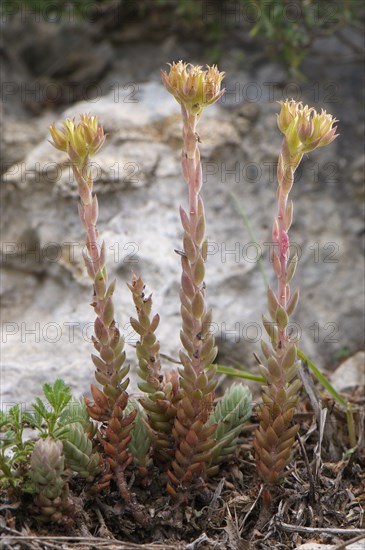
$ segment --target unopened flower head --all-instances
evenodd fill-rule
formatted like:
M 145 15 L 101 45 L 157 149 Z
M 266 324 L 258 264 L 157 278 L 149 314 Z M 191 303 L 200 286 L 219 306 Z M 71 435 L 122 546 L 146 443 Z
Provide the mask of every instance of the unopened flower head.
M 295 119 L 297 114 L 298 105 L 296 101 L 292 100 L 286 100 L 285 102 L 281 101 L 277 102 L 281 105 L 281 110 L 277 118 L 278 126 L 281 132 L 285 134 L 292 123 Z
M 318 147 L 321 147 L 330 144 L 337 136 L 336 131 L 337 127 L 332 127 L 337 120 L 323 110 L 319 113 L 314 109 L 293 100 L 287 100 L 284 102 L 279 102 L 281 105 L 281 110 L 278 116 L 278 125 L 281 132 L 286 136 L 291 154 L 297 152 L 303 154 L 311 151 Z
M 329 144 L 339 136 L 336 133 L 337 127 L 332 125 L 337 122 L 337 118 L 335 120 L 331 114 L 327 114 L 325 110 L 322 109 L 321 113 L 317 113 L 314 109 L 312 114 L 311 121 L 313 125 L 313 133 L 310 139 L 303 143 L 310 148 L 305 151 L 307 152 L 317 147 L 321 147 Z
M 170 71 L 168 75 L 165 71 L 161 71 L 163 83 L 168 91 L 173 95 L 180 104 L 183 104 L 191 115 L 201 115 L 203 108 L 217 101 L 224 93 L 224 89 L 221 91 L 221 83 L 224 76 L 224 72 L 220 72 L 216 66 L 207 66 L 207 70 L 202 70 L 202 66 L 197 66 L 179 61 L 180 62 L 170 64 Z
M 54 124 L 49 127 L 52 139 L 51 144 L 56 148 L 67 153 L 72 161 L 76 163 L 83 162 L 86 157 L 94 155 L 102 146 L 105 140 L 103 128 L 98 123 L 97 117 L 84 114 L 80 116 L 81 121 L 75 125 L 75 121 L 68 118 L 62 122 L 63 127 L 60 131 Z

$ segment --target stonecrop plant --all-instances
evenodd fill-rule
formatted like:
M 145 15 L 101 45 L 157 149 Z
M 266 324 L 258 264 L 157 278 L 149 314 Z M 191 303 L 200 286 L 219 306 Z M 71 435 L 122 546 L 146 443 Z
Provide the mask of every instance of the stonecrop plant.
M 203 72 L 200 66 L 193 66 L 180 62 L 171 64 L 169 74 L 162 72 L 162 79 L 166 88 L 176 99 L 180 105 L 183 124 L 182 172 L 188 188 L 188 213 L 180 206 L 180 216 L 183 229 L 183 249 L 181 253 L 182 276 L 180 293 L 182 325 L 180 337 L 184 349 L 180 351 L 180 360 L 183 366 L 179 370 L 181 387 L 183 394 L 178 406 L 174 421 L 173 434 L 176 445 L 173 460 L 168 471 L 169 480 L 168 489 L 171 494 L 176 495 L 175 487 L 188 484 L 195 477 L 205 473 L 207 467 L 210 463 L 215 442 L 213 436 L 217 425 L 207 423 L 213 404 L 215 384 L 215 369 L 206 370 L 213 362 L 217 353 L 214 337 L 211 333 L 212 311 L 207 306 L 205 296 L 205 266 L 208 242 L 205 236 L 206 223 L 203 200 L 200 194 L 202 186 L 202 170 L 198 142 L 197 125 L 204 108 L 218 100 L 225 91 L 220 89 L 224 75 L 214 66 Z
M 136 313 L 129 320 L 139 339 L 136 346 L 136 374 L 141 395 L 135 399 L 128 394 L 130 365 L 126 364 L 125 340 L 118 328 L 113 298 L 117 280 L 110 281 L 107 272 L 105 242 L 100 242 L 98 227 L 98 201 L 94 192 L 91 158 L 101 150 L 106 138 L 102 126 L 94 115 L 82 114 L 79 121 L 65 119 L 60 129 L 54 124 L 49 128 L 53 146 L 68 156 L 77 184 L 79 198 L 78 211 L 86 236 L 85 266 L 92 283 L 92 307 L 95 314 L 92 362 L 95 368 L 95 383 L 91 384 L 91 398 L 85 397 L 82 402 L 72 399 L 70 388 L 61 380 L 43 386 L 45 401 L 37 397 L 31 413 L 22 413 L 18 405 L 0 416 L 0 482 L 13 490 L 34 494 L 30 511 L 39 521 L 71 525 L 81 510 L 70 489 L 75 475 L 84 481 L 84 493 L 93 494 L 117 490 L 125 507 L 140 526 L 151 527 L 151 517 L 133 493 L 133 482 L 144 488 L 152 483 L 153 471 L 159 470 L 162 485 L 172 497 L 188 501 L 189 492 L 203 486 L 210 476 L 219 474 L 220 465 L 236 454 L 243 423 L 251 416 L 251 393 L 242 383 L 231 386 L 220 400 L 215 401 L 217 348 L 211 331 L 212 313 L 206 301 L 205 267 L 207 259 L 206 217 L 202 195 L 202 173 L 197 126 L 205 108 L 217 101 L 225 92 L 220 88 L 224 75 L 215 66 L 203 68 L 180 62 L 171 64 L 168 72 L 162 71 L 162 83 L 180 105 L 182 121 L 182 171 L 187 191 L 187 208 L 179 207 L 182 230 L 180 305 L 181 317 L 181 333 L 180 366 L 176 369 L 163 364 L 157 332 L 161 317 L 153 311 L 152 295 L 146 292 L 143 274 L 133 274 L 127 284 Z M 298 428 L 293 422 L 300 384 L 296 377 L 298 362 L 296 345 L 288 332 L 288 321 L 298 302 L 299 292 L 290 293 L 290 282 L 294 274 L 297 261 L 295 257 L 289 260 L 289 231 L 293 215 L 293 204 L 288 199 L 295 173 L 303 154 L 330 143 L 336 136 L 333 118 L 294 101 L 282 102 L 278 123 L 284 137 L 278 164 L 278 214 L 273 226 L 273 239 L 277 248 L 272 257 L 272 265 L 278 280 L 278 290 L 267 289 L 271 321 L 264 316 L 263 323 L 272 344 L 261 343 L 266 365 L 260 363 L 259 369 L 266 381 L 258 411 L 259 424 L 254 441 L 257 469 L 267 488 L 283 479 Z M 28 442 L 23 436 L 24 427 L 31 427 L 37 434 Z
M 23 492 L 33 494 L 34 499 L 30 509 L 35 518 L 44 523 L 54 522 L 71 525 L 77 508 L 69 492 L 69 483 L 74 473 L 89 484 L 93 484 L 101 472 L 101 457 L 92 444 L 92 439 L 95 433 L 95 427 L 91 421 L 84 403 L 72 398 L 70 388 L 59 378 L 53 385 L 44 384 L 43 389 L 44 399 L 37 397 L 30 412 L 22 410 L 21 405 L 15 405 L 6 412 L 0 413 L 0 429 L 3 433 L 0 442 L 0 487 L 8 487 L 11 493 Z M 25 428 L 32 429 L 34 436 L 30 438 L 25 437 L 24 432 Z
M 91 438 L 100 455 L 99 478 L 94 483 L 98 490 L 105 490 L 113 482 L 138 523 L 148 526 L 150 518 L 137 502 L 129 486 L 129 480 L 133 470 L 141 485 L 148 485 L 151 464 L 159 468 L 166 477 L 167 491 L 175 497 L 187 489 L 203 483 L 206 478 L 219 470 L 220 463 L 234 455 L 242 426 L 251 413 L 251 396 L 247 388 L 240 384 L 233 387 L 214 409 L 215 369 L 211 367 L 217 352 L 211 329 L 212 313 L 205 302 L 205 264 L 207 257 L 206 220 L 201 196 L 202 176 L 196 126 L 204 108 L 218 100 L 225 91 L 220 89 L 223 76 L 216 67 L 203 68 L 180 62 L 170 66 L 169 74 L 162 72 L 162 78 L 166 87 L 176 98 L 181 107 L 183 126 L 182 168 L 188 191 L 188 213 L 180 207 L 180 216 L 183 228 L 183 245 L 180 254 L 182 269 L 180 297 L 182 325 L 180 336 L 183 349 L 180 353 L 181 366 L 177 370 L 161 366 L 160 344 L 156 335 L 160 318 L 152 312 L 152 296 L 147 294 L 141 275 L 133 275 L 129 287 L 137 315 L 129 320 L 140 339 L 136 346 L 138 386 L 142 393 L 138 403 L 128 395 L 129 367 L 125 365 L 124 339 L 116 325 L 113 298 L 117 282 L 108 280 L 104 242 L 100 243 L 97 226 L 98 202 L 94 193 L 90 159 L 100 150 L 105 140 L 104 131 L 95 116 L 83 114 L 78 122 L 66 118 L 60 130 L 53 124 L 50 129 L 53 146 L 67 154 L 77 183 L 79 196 L 79 214 L 85 230 L 87 252 L 84 256 L 85 265 L 93 285 L 92 306 L 96 315 L 93 342 L 96 353 L 92 355 L 97 384 L 91 384 L 92 401 L 85 396 L 86 411 L 95 423 L 95 431 Z M 51 452 L 57 454 L 53 444 Z
M 289 319 L 296 309 L 299 298 L 299 289 L 291 294 L 290 284 L 295 272 L 298 259 L 296 255 L 289 260 L 289 238 L 288 234 L 293 218 L 293 202 L 288 200 L 289 194 L 294 182 L 294 174 L 304 154 L 331 143 L 337 136 L 334 118 L 323 110 L 320 114 L 313 109 L 292 100 L 281 102 L 281 110 L 278 116 L 278 126 L 284 136 L 278 162 L 278 188 L 277 192 L 278 212 L 273 224 L 272 234 L 273 242 L 276 247 L 272 254 L 271 263 L 277 278 L 277 293 L 270 286 L 267 292 L 269 313 L 272 320 L 263 315 L 263 324 L 270 339 L 271 346 L 262 340 L 262 351 L 266 360 L 266 366 L 259 364 L 259 369 L 267 384 L 263 388 L 262 397 L 263 403 L 257 408 L 260 425 L 255 435 L 254 444 L 258 472 L 269 487 L 282 481 L 285 468 L 290 461 L 295 437 L 299 429 L 299 424 L 292 424 L 299 395 L 301 383 L 297 377 L 298 359 L 295 337 L 291 338 L 288 328 Z M 270 500 L 270 492 L 266 489 L 266 500 Z

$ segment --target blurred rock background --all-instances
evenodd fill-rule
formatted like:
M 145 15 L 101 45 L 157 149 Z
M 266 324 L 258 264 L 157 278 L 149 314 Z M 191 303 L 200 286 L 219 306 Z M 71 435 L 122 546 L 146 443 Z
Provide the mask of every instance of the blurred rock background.
M 107 144 L 95 160 L 95 184 L 100 206 L 99 230 L 107 245 L 109 277 L 117 277 L 117 318 L 126 335 L 128 358 L 134 363 L 133 345 L 137 338 L 129 324 L 133 304 L 126 285 L 133 271 L 143 277 L 162 318 L 159 333 L 163 353 L 176 358 L 179 350 L 179 259 L 174 250 L 180 248 L 181 236 L 178 207 L 186 204 L 186 191 L 180 170 L 181 128 L 178 105 L 161 86 L 159 72 L 170 61 L 184 60 L 199 64 L 216 63 L 226 72 L 226 96 L 215 106 L 207 108 L 199 124 L 210 251 L 206 277 L 208 301 L 214 309 L 214 329 L 220 349 L 219 363 L 255 370 L 254 352 L 258 353 L 262 314 L 266 309 L 264 287 L 257 260 L 260 255 L 269 280 L 273 283 L 269 260 L 271 225 L 275 207 L 275 169 L 281 138 L 276 126 L 277 100 L 293 97 L 319 109 L 323 108 L 339 119 L 339 138 L 327 148 L 316 151 L 303 160 L 293 191 L 295 215 L 290 239 L 301 257 L 294 283 L 301 287 L 301 298 L 292 329 L 300 332 L 300 347 L 320 368 L 334 371 L 341 361 L 363 348 L 363 178 L 364 174 L 363 61 L 363 4 L 359 1 L 262 1 L 168 0 L 135 2 L 121 0 L 101 2 L 4 2 L 1 7 L 2 55 L 1 208 L 1 283 L 2 364 L 1 403 L 23 402 L 27 408 L 43 383 L 61 376 L 79 397 L 88 390 L 93 374 L 90 337 L 92 333 L 91 287 L 81 260 L 84 236 L 78 216 L 75 184 L 65 157 L 48 144 L 47 125 L 86 112 L 98 115 L 108 134 Z M 231 194 L 235 194 L 252 227 L 258 245 L 253 243 Z

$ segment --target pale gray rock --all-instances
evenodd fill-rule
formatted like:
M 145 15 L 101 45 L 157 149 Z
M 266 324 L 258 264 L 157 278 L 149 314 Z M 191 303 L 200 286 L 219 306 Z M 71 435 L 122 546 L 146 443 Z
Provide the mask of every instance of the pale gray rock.
M 333 386 L 337 391 L 342 392 L 347 390 L 351 390 L 358 386 L 365 386 L 365 352 L 360 351 L 344 361 L 340 365 L 331 376 L 331 382 Z
M 129 130 L 137 127 L 139 129 L 146 127 L 147 133 L 154 132 L 154 129 L 150 126 L 157 123 L 172 114 L 176 113 L 176 101 L 170 94 L 166 94 L 166 91 L 160 83 L 152 82 L 146 83 L 132 83 L 123 86 L 117 87 L 106 96 L 98 97 L 96 101 L 92 103 L 88 101 L 79 102 L 68 109 L 62 114 L 62 119 L 66 117 L 72 118 L 82 113 L 91 112 L 99 117 L 100 121 L 104 126 L 106 132 L 116 131 L 121 132 L 126 129 Z M 141 140 L 141 134 L 136 134 L 137 139 Z M 125 137 L 129 139 L 128 132 Z

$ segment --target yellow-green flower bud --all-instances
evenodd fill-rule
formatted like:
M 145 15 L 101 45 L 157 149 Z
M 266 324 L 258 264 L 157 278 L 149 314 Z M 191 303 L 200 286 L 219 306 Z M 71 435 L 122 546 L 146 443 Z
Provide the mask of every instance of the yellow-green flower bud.
M 67 152 L 67 144 L 68 144 L 66 135 L 64 131 L 62 131 L 58 130 L 54 123 L 49 128 L 50 134 L 51 132 L 51 137 L 53 141 L 49 141 L 55 148 L 60 150 L 64 152 Z
M 317 147 L 321 147 L 327 145 L 333 141 L 338 135 L 336 132 L 337 127 L 333 127 L 333 124 L 338 121 L 331 116 L 333 115 L 328 114 L 322 109 L 320 114 L 313 110 L 313 114 L 312 121 L 314 128 L 313 134 L 310 141 L 305 149 L 305 152 L 309 152 Z
M 84 114 L 80 116 L 81 122 L 75 126 L 74 120 L 68 119 L 64 120 L 62 124 L 64 129 L 58 130 L 54 124 L 49 127 L 52 139 L 51 144 L 58 149 L 67 153 L 71 160 L 76 164 L 82 164 L 87 157 L 95 154 L 102 146 L 105 140 L 104 130 L 98 123 L 97 117 Z
M 310 142 L 312 135 L 313 137 L 314 127 L 313 120 L 309 113 L 309 117 L 303 110 L 299 115 L 298 126 L 298 136 L 300 140 L 303 144 Z
M 278 116 L 278 125 L 280 130 L 286 137 L 291 155 L 307 153 L 318 147 L 324 146 L 330 143 L 337 137 L 336 132 L 336 127 L 332 127 L 337 120 L 323 110 L 318 114 L 315 109 L 292 100 L 283 102 L 279 102 L 281 105 L 281 110 Z
M 225 73 L 219 71 L 215 65 L 211 66 L 207 66 L 207 70 L 202 70 L 202 66 L 197 66 L 179 61 L 180 62 L 170 64 L 170 71 L 168 75 L 165 71 L 161 71 L 162 79 L 163 83 L 166 88 L 176 99 L 178 103 L 183 104 L 189 113 L 194 116 L 201 114 L 203 108 L 217 101 L 223 94 L 225 90 L 221 90 L 221 83 Z
M 295 117 L 287 129 L 285 133 L 286 138 L 288 143 L 289 150 L 291 155 L 294 156 L 298 149 L 301 143 L 298 134 L 298 119 L 299 118 Z
M 291 101 L 286 100 L 285 102 L 279 101 L 281 108 L 279 115 L 277 115 L 277 120 L 278 126 L 281 132 L 285 134 L 288 128 L 295 118 L 297 109 L 297 103 L 293 100 L 289 100 Z

